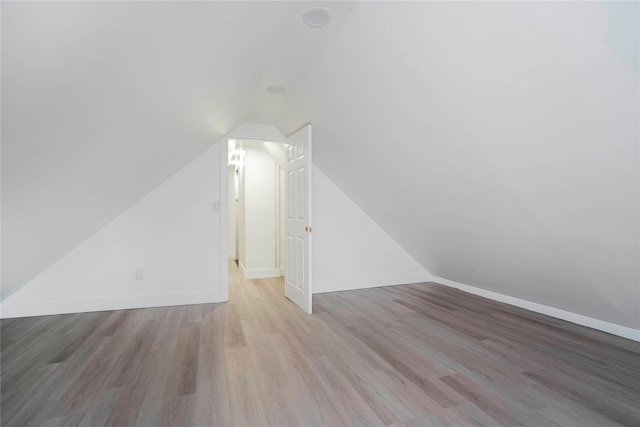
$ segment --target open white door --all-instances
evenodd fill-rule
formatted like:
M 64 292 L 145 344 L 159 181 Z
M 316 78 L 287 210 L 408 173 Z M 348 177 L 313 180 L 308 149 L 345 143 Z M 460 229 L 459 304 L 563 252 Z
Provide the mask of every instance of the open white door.
M 287 256 L 285 276 L 285 296 L 291 300 L 309 314 L 312 312 L 311 273 L 311 173 L 312 165 L 311 160 L 312 136 L 310 123 L 286 139 L 285 143 L 287 155 L 286 174 L 286 252 Z

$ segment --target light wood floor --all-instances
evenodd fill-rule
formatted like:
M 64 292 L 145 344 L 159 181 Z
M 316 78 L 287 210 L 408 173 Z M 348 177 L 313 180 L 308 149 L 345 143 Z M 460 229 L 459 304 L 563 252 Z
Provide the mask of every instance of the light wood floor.
M 2 320 L 2 351 L 1 418 L 3 426 L 121 425 L 221 425 L 226 426 L 283 425 L 377 425 L 418 426 L 463 425 L 504 426 L 640 426 L 640 344 L 432 284 L 419 284 L 319 295 L 314 297 L 314 315 L 309 317 L 284 298 L 281 280 L 242 281 L 233 263 L 231 267 L 231 299 L 229 303 L 65 315 L 8 320 Z

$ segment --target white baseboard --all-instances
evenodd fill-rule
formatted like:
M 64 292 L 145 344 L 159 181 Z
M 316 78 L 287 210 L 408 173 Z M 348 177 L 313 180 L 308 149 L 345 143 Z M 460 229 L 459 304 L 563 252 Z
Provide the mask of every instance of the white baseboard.
M 116 310 L 169 306 L 212 303 L 222 302 L 216 292 L 203 291 L 203 292 L 169 293 L 145 295 L 127 295 L 97 298 L 85 298 L 58 300 L 52 300 L 12 303 L 10 298 L 0 303 L 0 318 L 5 319 L 12 318 L 38 316 Z
M 437 283 L 490 299 L 529 310 L 535 312 L 567 321 L 629 339 L 636 341 L 640 341 L 640 329 L 636 329 L 612 323 L 556 308 L 528 301 L 464 284 L 443 278 L 434 276 L 432 280 Z
M 280 275 L 281 277 L 285 276 L 285 267 L 280 267 Z
M 281 277 L 280 268 L 268 269 L 254 269 L 248 270 L 243 267 L 240 269 L 243 271 L 244 277 L 247 280 L 268 278 L 272 278 Z
M 432 280 L 431 276 L 427 273 L 417 273 L 415 274 L 387 276 L 382 276 L 366 278 L 360 278 L 326 281 L 314 281 L 312 291 L 313 294 L 370 288 L 415 283 L 427 282 Z

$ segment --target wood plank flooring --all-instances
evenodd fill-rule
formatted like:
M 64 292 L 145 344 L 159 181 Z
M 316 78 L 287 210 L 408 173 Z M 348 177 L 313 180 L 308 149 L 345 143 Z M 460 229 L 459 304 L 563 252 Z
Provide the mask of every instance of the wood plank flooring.
M 314 425 L 431 426 L 640 426 L 640 344 L 434 284 L 416 284 L 336 293 L 314 296 L 314 315 L 308 316 L 283 297 L 283 283 L 278 279 L 243 281 L 235 265 L 230 263 L 231 298 L 229 303 L 90 313 L 5 320 L 1 321 L 1 420 L 3 426 L 193 425 L 202 426 Z

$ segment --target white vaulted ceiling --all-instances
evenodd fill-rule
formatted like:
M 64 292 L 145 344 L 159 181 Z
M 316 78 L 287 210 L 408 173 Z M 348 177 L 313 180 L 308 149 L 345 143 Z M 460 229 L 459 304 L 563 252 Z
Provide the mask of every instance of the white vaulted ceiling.
M 305 41 L 293 36 L 305 29 L 299 17 L 308 6 L 287 3 L 199 2 L 132 2 L 20 3 L 2 2 L 2 189 L 3 253 L 2 288 L 4 296 L 16 289 L 88 237 L 260 109 L 271 111 L 288 109 L 284 99 L 271 96 L 264 90 L 270 83 L 296 82 L 308 74 L 340 26 L 340 11 L 348 11 L 352 5 L 335 5 L 333 25 L 322 32 L 309 33 Z
M 308 121 L 314 124 L 314 162 L 423 266 L 438 276 L 634 328 L 640 327 L 639 164 L 638 3 L 332 2 L 323 4 L 334 16 L 329 26 L 315 29 L 302 25 L 301 15 L 316 2 L 63 3 L 2 3 L 2 294 L 16 290 L 244 121 L 273 124 L 286 134 Z M 273 96 L 265 90 L 271 83 L 285 86 L 285 93 Z

